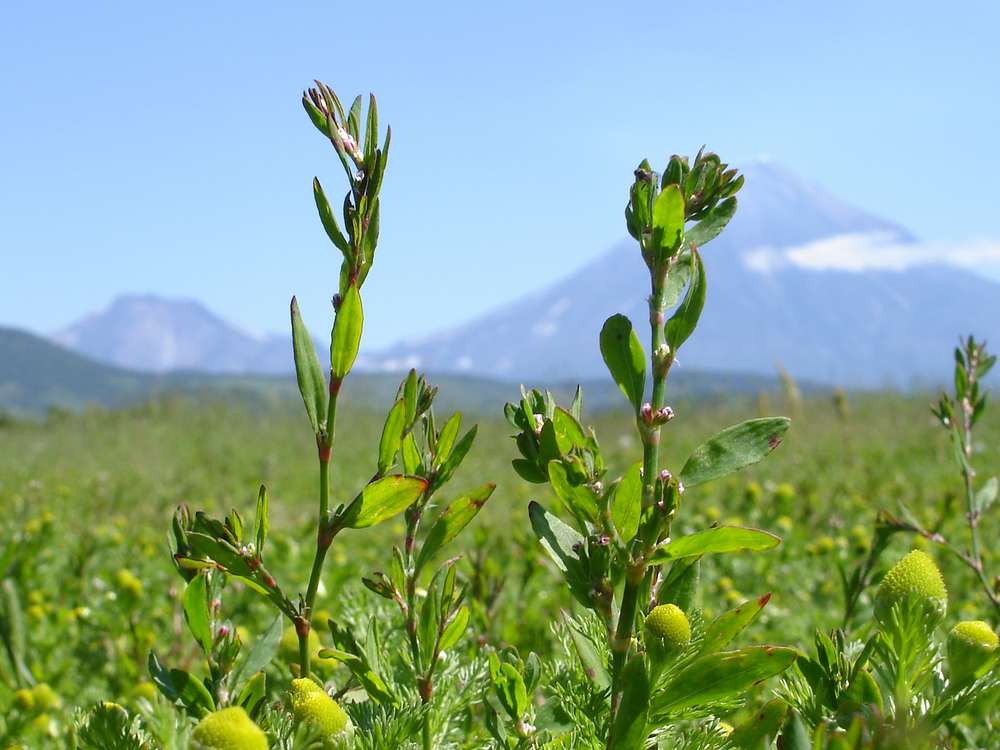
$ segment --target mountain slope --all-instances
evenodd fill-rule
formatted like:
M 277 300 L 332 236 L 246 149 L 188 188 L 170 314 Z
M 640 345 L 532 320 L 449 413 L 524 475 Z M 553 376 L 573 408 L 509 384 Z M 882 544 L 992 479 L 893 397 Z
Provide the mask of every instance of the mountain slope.
M 958 336 L 973 329 L 978 336 L 996 339 L 1000 326 L 1000 285 L 950 267 L 920 266 L 901 271 L 865 271 L 816 270 L 789 262 L 760 262 L 789 248 L 833 237 L 884 237 L 903 244 L 913 240 L 903 228 L 846 204 L 771 163 L 749 164 L 739 209 L 728 230 L 704 249 L 709 293 L 699 330 L 679 354 L 679 369 L 773 373 L 779 362 L 799 378 L 853 386 L 905 385 L 943 378 L 948 373 L 949 353 Z M 365 358 L 365 365 L 375 369 L 399 369 L 403 363 L 415 363 L 430 372 L 488 373 L 495 377 L 527 380 L 601 377 L 604 372 L 596 338 L 605 318 L 618 311 L 627 314 L 637 326 L 645 327 L 648 276 L 634 241 L 619 245 L 563 280 L 457 328 L 414 342 L 402 343 Z
M 133 295 L 116 298 L 109 307 L 86 318 L 53 335 L 55 341 L 99 361 L 140 371 L 163 372 L 178 370 L 195 370 L 214 373 L 286 374 L 290 371 L 290 339 L 279 336 L 257 338 L 238 329 L 220 318 L 199 303 L 191 300 L 172 300 L 150 295 Z

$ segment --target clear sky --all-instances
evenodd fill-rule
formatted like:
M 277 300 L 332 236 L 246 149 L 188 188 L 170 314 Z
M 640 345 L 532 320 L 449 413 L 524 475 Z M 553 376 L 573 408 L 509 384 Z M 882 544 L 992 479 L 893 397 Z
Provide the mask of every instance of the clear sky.
M 129 291 L 193 297 L 252 332 L 285 330 L 288 296 L 297 293 L 315 334 L 327 324 L 338 264 L 312 207 L 310 179 L 318 174 L 330 193 L 342 195 L 340 163 L 300 109 L 300 91 L 316 77 L 334 86 L 343 98 L 373 90 L 395 134 L 384 193 L 380 254 L 366 290 L 368 344 L 379 345 L 456 323 L 571 271 L 624 236 L 622 209 L 632 168 L 644 155 L 657 163 L 707 144 L 731 162 L 764 154 L 852 202 L 899 222 L 930 242 L 1000 239 L 997 193 L 1000 156 L 1000 2 L 705 2 L 611 3 L 512 1 L 501 3 L 174 2 L 56 2 L 4 0 L 0 12 L 0 322 L 49 332 Z

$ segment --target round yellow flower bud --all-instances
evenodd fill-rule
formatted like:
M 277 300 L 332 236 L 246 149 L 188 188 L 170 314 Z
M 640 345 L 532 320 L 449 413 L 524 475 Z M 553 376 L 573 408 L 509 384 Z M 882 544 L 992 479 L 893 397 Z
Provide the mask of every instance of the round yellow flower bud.
M 674 604 L 664 604 L 656 607 L 647 615 L 644 626 L 648 641 L 654 641 L 668 652 L 676 651 L 687 645 L 691 637 L 690 625 L 684 612 Z
M 195 728 L 192 735 L 196 747 L 206 750 L 268 750 L 268 742 L 265 734 L 250 718 L 242 707 L 230 707 L 209 714 L 202 719 Z
M 881 622 L 887 622 L 893 606 L 911 597 L 921 601 L 926 613 L 938 621 L 943 617 L 947 607 L 947 590 L 940 571 L 931 557 L 922 551 L 914 550 L 905 556 L 890 569 L 881 582 L 875 598 L 875 617 Z
M 129 595 L 135 598 L 140 598 L 143 592 L 143 584 L 132 572 L 126 569 L 120 569 L 115 575 L 115 580 L 118 587 Z
M 958 623 L 949 633 L 947 643 L 948 663 L 952 679 L 959 683 L 965 682 L 987 671 L 998 652 L 1000 638 L 985 621 L 964 621 Z
M 51 709 L 59 709 L 62 705 L 62 701 L 59 695 L 46 683 L 38 683 L 31 690 L 35 706 L 38 710 L 45 711 Z
M 293 713 L 297 722 L 312 725 L 320 731 L 326 741 L 336 740 L 347 736 L 353 732 L 353 727 L 346 713 L 319 685 L 306 677 L 292 680 L 290 698 Z
M 32 691 L 27 689 L 18 689 L 14 696 L 15 704 L 21 711 L 29 712 L 33 710 L 35 706 L 35 700 Z

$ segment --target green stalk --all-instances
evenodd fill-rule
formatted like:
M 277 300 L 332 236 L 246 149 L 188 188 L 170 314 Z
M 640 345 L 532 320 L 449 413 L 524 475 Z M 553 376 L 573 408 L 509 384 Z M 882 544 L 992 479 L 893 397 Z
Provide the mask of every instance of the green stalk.
M 613 726 L 621 700 L 623 689 L 621 674 L 629 653 L 636 616 L 639 596 L 647 568 L 645 560 L 648 542 L 638 539 L 633 543 L 632 556 L 632 566 L 627 576 L 617 625 L 612 644 L 612 686 L 611 709 Z M 654 414 L 664 406 L 666 377 L 673 358 L 663 354 L 666 350 L 665 329 L 665 306 L 664 289 L 666 274 L 660 273 L 654 269 L 652 273 L 652 292 L 649 303 L 652 347 L 651 358 L 653 383 L 650 405 Z M 651 427 L 643 422 L 641 417 L 637 412 L 637 426 L 643 441 L 643 471 L 642 506 L 644 510 L 652 505 L 659 462 L 660 427 Z M 608 749 L 614 748 L 613 732 L 609 737 Z
M 319 469 L 319 505 L 316 548 L 305 599 L 306 619 L 304 625 L 296 624 L 299 643 L 299 656 L 301 676 L 308 677 L 310 673 L 310 656 L 308 646 L 308 638 L 312 625 L 312 613 L 320 582 L 326 555 L 335 535 L 336 531 L 330 527 L 329 508 L 330 461 L 334 436 L 338 399 L 342 380 L 331 378 L 330 395 L 325 432 L 321 436 L 318 443 Z
M 970 531 L 971 545 L 971 561 L 967 561 L 976 573 L 984 589 L 989 600 L 1000 615 L 1000 598 L 995 594 L 985 571 L 980 551 L 980 544 L 978 528 L 979 514 L 975 506 L 974 471 L 971 464 L 973 443 L 972 438 L 972 423 L 973 405 L 967 394 L 960 403 L 963 415 L 962 434 L 965 459 L 962 468 L 967 507 L 967 518 Z M 978 358 L 973 351 L 969 357 L 969 388 L 973 387 L 977 381 L 976 370 L 978 366 Z

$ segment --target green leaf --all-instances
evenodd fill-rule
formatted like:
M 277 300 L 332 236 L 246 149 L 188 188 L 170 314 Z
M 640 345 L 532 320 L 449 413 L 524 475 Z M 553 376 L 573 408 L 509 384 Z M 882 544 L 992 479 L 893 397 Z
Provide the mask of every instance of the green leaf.
M 445 628 L 442 634 L 439 649 L 442 652 L 446 651 L 456 645 L 466 630 L 470 621 L 471 613 L 467 606 L 462 606 Z
M 170 679 L 178 695 L 180 701 L 189 712 L 197 716 L 202 716 L 215 710 L 216 706 L 212 696 L 204 684 L 193 675 L 183 670 L 172 668 L 169 672 Z
M 753 621 L 772 597 L 769 593 L 761 597 L 745 602 L 737 607 L 720 615 L 711 623 L 707 629 L 701 645 L 700 654 L 707 654 L 720 650 L 726 646 Z
M 382 433 L 379 447 L 378 470 L 380 474 L 384 474 L 391 468 L 400 449 L 402 437 L 405 427 L 406 406 L 402 398 L 394 404 L 387 416 Z
M 685 211 L 685 201 L 681 191 L 677 185 L 668 185 L 659 193 L 654 204 L 652 220 L 652 239 L 659 261 L 669 257 L 679 248 L 684 237 Z
M 584 537 L 555 516 L 545 511 L 541 505 L 533 501 L 529 505 L 529 516 L 533 531 L 546 552 L 566 579 L 571 591 L 581 603 L 590 606 L 589 586 L 582 563 L 575 550 L 583 547 Z
M 254 526 L 254 537 L 258 558 L 262 555 L 263 550 L 269 530 L 269 521 L 268 494 L 265 486 L 262 484 L 259 490 L 256 508 Z
M 704 306 L 706 294 L 706 283 L 704 266 L 697 252 L 692 251 L 691 255 L 693 267 L 693 271 L 685 298 L 666 324 L 665 330 L 667 342 L 673 352 L 676 352 L 695 330 Z
M 451 450 L 448 456 L 435 473 L 433 486 L 435 490 L 447 483 L 464 460 L 471 448 L 478 432 L 478 425 L 473 425 L 458 441 Z
M 344 255 L 346 259 L 351 260 L 353 256 L 352 249 L 348 241 L 342 232 L 321 185 L 318 179 L 314 177 L 313 186 L 315 201 L 322 224 L 328 236 L 333 243 Z
M 696 601 L 700 579 L 700 557 L 679 558 L 674 562 L 656 592 L 656 600 L 657 604 L 673 603 L 686 612 L 690 610 Z
M 267 630 L 256 639 L 251 647 L 245 651 L 246 655 L 237 665 L 233 672 L 230 684 L 235 689 L 243 675 L 256 673 L 268 666 L 278 651 L 283 630 L 283 617 L 280 613 L 272 621 Z
M 637 411 L 641 407 L 645 384 L 645 354 L 630 320 L 622 314 L 616 314 L 607 319 L 600 333 L 600 349 L 604 360 L 614 380 Z
M 252 716 L 266 698 L 266 677 L 264 672 L 258 671 L 253 674 L 247 681 L 240 692 L 235 704 L 242 707 Z
M 696 706 L 710 706 L 716 702 L 737 698 L 759 683 L 781 673 L 790 666 L 798 656 L 798 652 L 791 648 L 775 646 L 755 646 L 734 651 L 720 652 L 700 657 L 678 673 L 653 703 L 653 713 L 657 721 L 664 716 Z
M 360 294 L 356 284 L 351 284 L 347 289 L 336 315 L 331 344 L 331 377 L 337 379 L 343 379 L 351 370 L 358 352 L 363 326 L 363 312 Z
M 749 420 L 725 429 L 701 445 L 688 457 L 679 478 L 687 489 L 722 477 L 760 461 L 781 444 L 783 436 L 790 426 L 790 420 L 784 416 Z
M 597 499 L 594 492 L 588 487 L 583 485 L 572 485 L 568 478 L 566 470 L 560 461 L 554 460 L 548 462 L 548 476 L 553 490 L 562 502 L 577 516 L 593 523 L 597 522 L 598 512 Z
M 641 463 L 635 463 L 628 469 L 615 489 L 612 501 L 612 519 L 615 526 L 623 543 L 627 543 L 634 538 L 638 530 L 641 512 L 641 498 L 642 492 Z
M 419 477 L 400 475 L 391 475 L 377 480 L 367 485 L 348 507 L 338 522 L 341 527 L 354 528 L 365 528 L 379 523 L 401 512 L 417 500 L 427 487 L 427 480 Z
M 340 662 L 347 667 L 362 686 L 370 698 L 377 703 L 393 705 L 397 702 L 396 697 L 384 680 L 374 672 L 366 660 L 356 655 L 341 650 L 324 648 L 320 650 L 318 655 L 322 659 L 332 659 Z
M 737 727 L 729 736 L 729 743 L 738 750 L 759 750 L 763 747 L 771 747 L 771 744 L 763 745 L 768 740 L 774 740 L 778 735 L 789 709 L 788 705 L 780 699 L 774 699 L 767 702 L 746 721 Z
M 188 627 L 195 639 L 199 643 L 206 654 L 211 654 L 213 640 L 207 588 L 207 574 L 202 573 L 193 577 L 187 584 L 183 597 L 183 610 Z
M 293 352 L 298 386 L 314 433 L 319 434 L 321 430 L 320 421 L 325 421 L 327 406 L 327 384 L 315 350 L 314 344 L 302 319 L 296 299 L 293 295 L 291 302 L 291 320 L 293 344 Z
M 435 452 L 435 465 L 439 466 L 445 462 L 449 457 L 455 445 L 455 441 L 461 424 L 461 413 L 457 412 L 450 417 L 442 428 L 439 434 Z
M 567 614 L 567 628 L 584 670 L 587 675 L 597 688 L 602 691 L 610 688 L 611 678 L 607 665 L 601 655 L 600 649 L 580 627 L 575 621 L 569 619 Z
M 621 680 L 624 687 L 620 707 L 615 719 L 613 730 L 614 747 L 623 750 L 645 750 L 648 736 L 647 724 L 650 694 L 649 678 L 646 670 L 644 656 L 636 654 L 628 663 L 621 674 Z
M 706 244 L 720 234 L 735 214 L 737 207 L 737 198 L 729 197 L 718 204 L 700 221 L 693 227 L 686 231 L 685 244 L 691 247 L 698 248 Z
M 759 529 L 731 526 L 719 526 L 673 539 L 655 550 L 649 559 L 650 564 L 661 564 L 670 560 L 714 554 L 748 551 L 764 551 L 775 547 L 781 542 L 780 538 L 768 532 Z
M 431 558 L 462 531 L 475 517 L 491 496 L 497 485 L 488 483 L 456 499 L 438 515 L 426 536 L 415 566 L 417 574 Z

